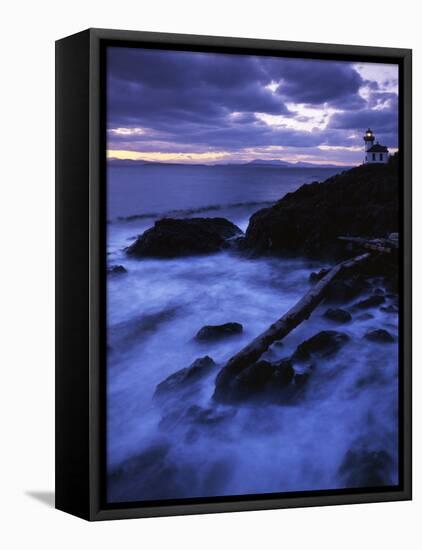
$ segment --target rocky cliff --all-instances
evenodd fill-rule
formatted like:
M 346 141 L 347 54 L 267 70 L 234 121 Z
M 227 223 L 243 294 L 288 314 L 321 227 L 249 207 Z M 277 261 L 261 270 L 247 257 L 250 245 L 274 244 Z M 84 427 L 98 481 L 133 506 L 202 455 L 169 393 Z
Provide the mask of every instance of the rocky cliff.
M 379 237 L 398 231 L 399 221 L 399 192 L 398 159 L 396 154 L 387 165 L 364 165 L 351 169 L 324 181 L 304 185 L 294 192 L 288 194 L 271 207 L 260 210 L 251 217 L 244 243 L 247 249 L 259 254 L 289 253 L 313 256 L 329 256 L 337 251 L 337 237 L 341 235 Z

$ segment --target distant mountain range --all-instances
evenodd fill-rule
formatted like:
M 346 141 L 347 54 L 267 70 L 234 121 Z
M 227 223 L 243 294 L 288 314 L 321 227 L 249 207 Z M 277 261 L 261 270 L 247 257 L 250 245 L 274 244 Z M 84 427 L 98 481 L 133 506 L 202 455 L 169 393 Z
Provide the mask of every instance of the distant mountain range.
M 327 164 L 319 164 L 299 161 L 295 162 L 289 162 L 281 160 L 276 159 L 272 160 L 256 159 L 247 163 L 247 165 L 268 166 L 276 166 L 288 168 L 339 168 L 339 165 Z
M 326 168 L 347 169 L 352 166 L 340 166 L 332 164 L 320 164 L 304 162 L 289 162 L 276 159 L 270 160 L 260 159 L 256 159 L 249 162 L 234 162 L 214 164 L 198 163 L 189 163 L 190 166 L 256 166 L 269 167 L 292 168 Z M 141 160 L 121 159 L 108 159 L 108 163 L 114 166 L 133 166 L 148 165 L 173 166 L 177 165 L 182 166 L 188 165 L 188 163 L 181 163 L 159 162 Z

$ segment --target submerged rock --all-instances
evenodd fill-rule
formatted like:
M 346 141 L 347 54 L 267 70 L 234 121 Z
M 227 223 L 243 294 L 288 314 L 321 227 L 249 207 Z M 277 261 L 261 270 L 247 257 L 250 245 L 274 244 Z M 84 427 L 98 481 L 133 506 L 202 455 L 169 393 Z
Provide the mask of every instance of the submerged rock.
M 171 306 L 163 310 L 149 313 L 133 317 L 129 320 L 122 321 L 109 327 L 109 332 L 108 337 L 109 341 L 113 347 L 127 350 L 132 346 L 138 344 L 142 340 L 151 336 L 165 324 L 176 318 L 180 310 L 180 306 Z
M 118 467 L 114 469 L 111 475 L 112 478 L 120 477 L 126 474 L 135 475 L 140 472 L 154 468 L 157 464 L 165 459 L 170 449 L 170 444 L 166 441 L 160 441 L 150 445 L 150 446 L 137 455 L 125 461 Z
M 367 320 L 375 318 L 374 317 L 374 315 L 370 313 L 366 312 L 356 317 L 356 320 L 363 321 Z
M 187 413 L 188 417 L 194 422 L 200 424 L 200 425 L 211 426 L 219 424 L 236 415 L 236 410 L 230 408 L 229 410 L 220 410 L 215 408 L 209 407 L 205 408 L 198 405 L 193 405 L 188 408 Z
M 108 487 L 110 498 L 117 502 L 132 500 L 139 500 L 141 495 L 143 499 L 152 500 L 163 498 L 177 498 L 184 486 L 179 466 L 171 457 L 171 446 L 169 442 L 161 441 L 151 444 L 138 454 L 124 461 L 110 472 L 108 479 Z M 195 472 L 183 471 L 183 477 L 187 477 L 191 485 L 195 482 Z
M 391 304 L 391 305 L 379 308 L 384 312 L 389 313 L 394 313 L 394 314 L 398 313 L 398 307 L 394 305 Z
M 240 323 L 232 322 L 219 325 L 206 325 L 201 328 L 197 333 L 195 337 L 197 340 L 204 341 L 213 340 L 228 337 L 242 333 L 243 327 Z
M 169 258 L 181 256 L 211 253 L 221 250 L 227 243 L 229 239 L 241 235 L 242 231 L 234 224 L 224 218 L 204 218 L 170 219 L 165 218 L 155 222 L 154 226 L 138 237 L 135 242 L 126 249 L 127 254 L 139 257 L 148 257 Z
M 356 304 L 355 305 L 356 308 L 363 309 L 368 309 L 373 307 L 377 307 L 385 302 L 385 300 L 384 296 L 377 295 L 373 295 L 366 299 L 361 301 Z
M 112 265 L 107 268 L 107 274 L 112 275 L 116 275 L 128 273 L 125 267 L 121 265 Z
M 212 428 L 234 417 L 237 411 L 233 408 L 229 408 L 221 409 L 217 407 L 203 407 L 195 404 L 188 407 L 170 411 L 168 414 L 164 415 L 159 424 L 161 429 L 171 429 L 177 426 L 183 426 L 188 429 L 195 427 Z
M 378 295 L 384 295 L 385 293 L 384 289 L 383 289 L 379 287 L 378 287 L 374 289 L 373 294 Z
M 385 450 L 372 451 L 351 449 L 346 454 L 339 468 L 338 473 L 343 479 L 347 487 L 373 487 L 392 484 L 391 473 L 393 461 L 390 455 Z
M 331 330 L 326 331 L 321 331 L 299 345 L 293 355 L 291 360 L 300 362 L 308 360 L 312 358 L 312 356 L 326 357 L 334 354 L 340 350 L 349 340 L 349 336 L 342 332 Z
M 326 318 L 333 321 L 340 323 L 345 323 L 349 322 L 353 319 L 352 318 L 351 314 L 347 311 L 343 309 L 337 308 L 330 308 L 325 311 L 324 316 Z
M 174 373 L 157 385 L 154 397 L 160 397 L 175 391 L 183 389 L 199 381 L 206 376 L 216 367 L 216 363 L 208 355 L 195 360 L 190 366 L 182 369 Z
M 393 336 L 387 331 L 383 329 L 378 329 L 369 332 L 365 334 L 365 338 L 369 340 L 377 342 L 386 343 L 394 342 L 395 340 Z

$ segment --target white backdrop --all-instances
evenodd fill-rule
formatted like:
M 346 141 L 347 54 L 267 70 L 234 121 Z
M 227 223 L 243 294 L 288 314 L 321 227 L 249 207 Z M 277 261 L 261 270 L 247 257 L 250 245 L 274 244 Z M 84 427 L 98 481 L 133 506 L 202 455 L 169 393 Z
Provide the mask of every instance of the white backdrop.
M 0 191 L 1 254 L 0 283 L 1 340 L 0 353 L 2 380 L 0 386 L 1 460 L 0 475 L 0 543 L 4 549 L 25 548 L 102 548 L 191 549 L 262 548 L 363 549 L 419 548 L 421 538 L 421 407 L 417 400 L 421 387 L 420 363 L 421 356 L 419 323 L 421 319 L 421 257 L 419 245 L 422 235 L 419 153 L 422 143 L 417 133 L 421 110 L 418 101 L 422 93 L 421 76 L 417 69 L 422 49 L 417 3 L 411 0 L 374 2 L 358 0 L 343 3 L 336 0 L 321 0 L 288 2 L 264 0 L 258 2 L 163 0 L 155 2 L 135 2 L 128 0 L 17 1 L 2 4 L 0 112 Z M 414 48 L 415 72 L 414 133 L 415 281 L 414 425 L 415 501 L 405 503 L 393 503 L 126 521 L 91 524 L 56 511 L 45 502 L 51 502 L 54 485 L 54 422 L 54 87 L 54 40 L 88 27 L 98 27 L 372 45 Z

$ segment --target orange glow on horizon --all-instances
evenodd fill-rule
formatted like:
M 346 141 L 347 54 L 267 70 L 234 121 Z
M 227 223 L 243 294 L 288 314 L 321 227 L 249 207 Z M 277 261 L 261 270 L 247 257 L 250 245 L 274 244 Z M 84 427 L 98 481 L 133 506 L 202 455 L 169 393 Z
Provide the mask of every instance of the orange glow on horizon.
M 217 152 L 195 153 L 175 153 L 153 152 L 148 152 L 125 150 L 107 150 L 107 158 L 111 159 L 128 160 L 142 160 L 156 162 L 182 162 L 203 161 L 201 162 L 221 160 L 231 155 L 227 152 Z

